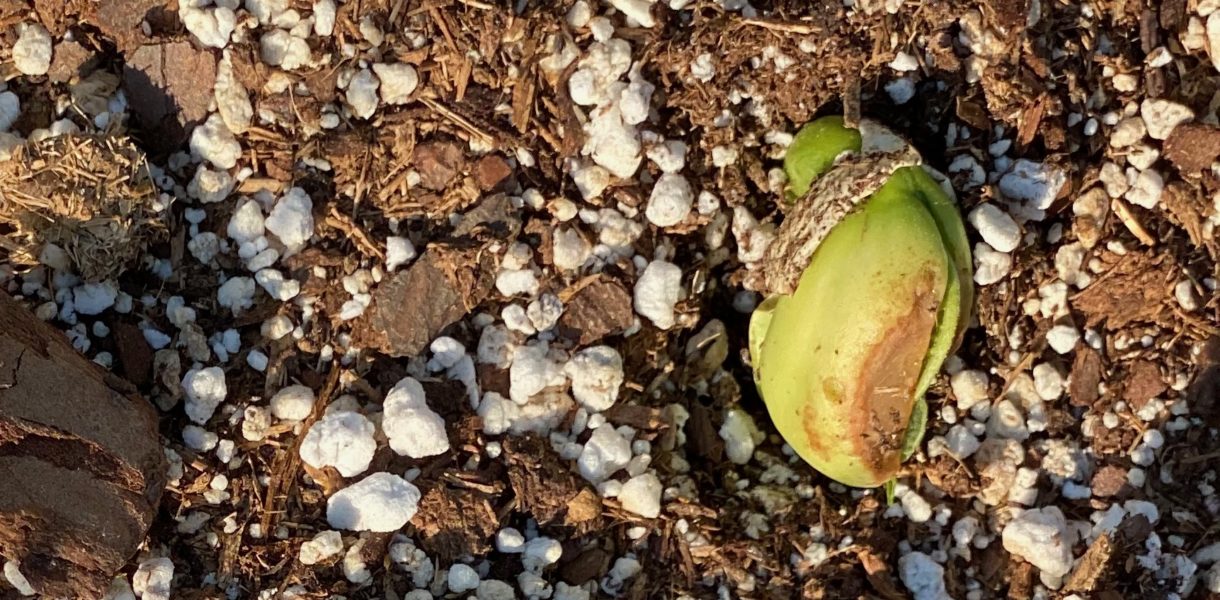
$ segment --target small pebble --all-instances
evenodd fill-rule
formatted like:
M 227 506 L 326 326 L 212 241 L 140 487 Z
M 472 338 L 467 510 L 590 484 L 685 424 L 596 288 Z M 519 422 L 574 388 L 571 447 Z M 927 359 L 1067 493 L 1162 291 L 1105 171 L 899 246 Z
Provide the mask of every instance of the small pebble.
M 1184 279 L 1176 284 L 1174 288 L 1174 294 L 1175 298 L 1183 310 L 1190 312 L 1197 311 L 1200 306 L 1200 300 L 1192 281 L 1188 279 Z
M 918 60 L 911 54 L 904 52 L 898 52 L 894 59 L 889 64 L 890 68 L 899 72 L 908 72 L 917 70 L 919 66 Z

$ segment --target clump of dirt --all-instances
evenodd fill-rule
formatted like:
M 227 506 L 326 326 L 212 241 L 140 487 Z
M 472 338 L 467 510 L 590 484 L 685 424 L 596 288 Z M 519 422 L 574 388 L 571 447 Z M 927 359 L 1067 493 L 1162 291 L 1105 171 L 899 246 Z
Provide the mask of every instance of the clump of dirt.
M 165 236 L 166 229 L 160 214 L 158 197 L 144 153 L 126 138 L 105 136 L 65 135 L 27 144 L 16 151 L 10 160 L 0 164 L 0 223 L 10 231 L 0 234 L 0 244 L 8 251 L 13 262 L 31 265 L 36 263 L 46 244 L 53 244 L 63 250 L 79 274 L 88 281 L 102 281 L 119 276 L 137 262 L 150 243 Z

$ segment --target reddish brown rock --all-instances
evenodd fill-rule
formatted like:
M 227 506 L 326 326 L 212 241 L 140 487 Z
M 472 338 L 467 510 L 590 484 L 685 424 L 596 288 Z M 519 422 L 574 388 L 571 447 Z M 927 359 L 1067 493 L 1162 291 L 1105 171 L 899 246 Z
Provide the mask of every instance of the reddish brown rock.
M 514 172 L 502 155 L 490 154 L 478 160 L 474 167 L 473 174 L 478 187 L 484 191 L 508 191 Z
M 444 191 L 464 169 L 466 161 L 462 148 L 452 141 L 438 141 L 421 144 L 415 147 L 412 157 L 412 166 L 420 174 L 422 186 L 433 191 Z
M 1098 470 L 1094 475 L 1091 481 L 1093 495 L 1099 498 L 1108 498 L 1118 495 L 1128 484 L 1128 474 L 1127 469 L 1117 466 L 1111 465 L 1107 465 Z
M 0 482 L 0 556 L 20 562 L 21 572 L 44 598 L 101 598 L 112 577 L 137 550 L 152 523 L 165 482 L 165 461 L 157 431 L 157 416 L 147 401 L 130 393 L 131 386 L 76 353 L 61 334 L 38 320 L 6 295 L 0 294 Z

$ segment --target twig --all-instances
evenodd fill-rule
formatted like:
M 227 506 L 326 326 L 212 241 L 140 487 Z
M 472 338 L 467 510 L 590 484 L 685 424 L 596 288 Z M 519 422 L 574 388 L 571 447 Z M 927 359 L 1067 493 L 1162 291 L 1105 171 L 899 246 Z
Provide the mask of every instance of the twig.
M 452 5 L 452 0 L 435 0 L 430 2 L 426 2 L 417 7 L 411 9 L 405 14 L 409 18 L 424 13 L 436 8 L 445 8 Z
M 371 146 L 366 144 L 361 162 L 360 172 L 355 184 L 355 191 L 353 200 L 355 207 L 358 207 L 363 199 L 366 189 L 366 179 L 368 166 L 370 162 Z
M 447 23 L 442 13 L 435 7 L 433 7 L 428 10 L 430 16 L 435 22 L 445 39 L 448 46 L 452 52 L 457 53 L 457 48 Z
M 1189 325 L 1197 328 L 1203 332 L 1212 335 L 1220 334 L 1220 329 L 1210 325 L 1205 321 L 1187 313 L 1179 307 L 1174 307 L 1172 312 Z
M 237 192 L 243 194 L 250 194 L 265 190 L 269 191 L 273 193 L 277 193 L 283 189 L 284 183 L 277 179 L 262 177 L 250 177 L 242 181 L 237 187 Z
M 503 492 L 503 484 L 488 484 L 464 478 L 447 470 L 440 475 L 441 479 L 456 486 L 484 493 L 490 495 L 496 495 Z
M 745 24 L 755 26 L 770 30 L 807 35 L 815 33 L 819 30 L 811 25 L 801 23 L 758 18 L 747 18 L 740 21 Z
M 1017 376 L 1029 369 L 1033 362 L 1037 358 L 1038 354 L 1033 352 L 1028 352 L 1022 357 L 1021 361 L 1004 375 L 1005 383 L 996 399 L 1002 399 L 1008 392 L 1015 383 Z
M 294 490 L 301 465 L 299 451 L 304 435 L 296 437 L 288 451 L 279 455 L 274 463 L 265 498 L 264 510 L 260 525 L 264 535 L 270 535 L 273 525 L 272 518 L 285 512 L 276 506 L 281 500 L 285 502 Z M 337 362 L 331 364 L 331 369 L 321 393 L 317 397 L 310 414 L 302 424 L 302 432 L 308 431 L 309 427 L 319 418 L 338 386 L 341 367 Z
M 841 94 L 842 98 L 844 115 L 844 122 L 847 127 L 858 128 L 861 117 L 861 80 L 858 74 L 852 73 L 848 73 L 844 87 Z
M 1186 465 L 1209 461 L 1216 458 L 1220 458 L 1220 451 L 1216 451 L 1187 458 L 1181 459 L 1177 462 L 1181 464 Z
M 479 128 L 468 119 L 431 98 L 422 97 L 418 100 L 429 108 L 435 111 L 445 118 L 466 131 L 471 135 L 477 137 L 483 145 L 488 146 L 498 145 L 495 137 Z
M 1147 246 L 1156 246 L 1156 241 L 1135 216 L 1125 202 L 1120 199 L 1116 198 L 1111 200 L 1111 207 L 1128 230 Z
M 1131 253 L 1123 256 L 1105 272 L 1091 282 L 1087 288 L 1079 291 L 1069 297 L 1069 301 L 1074 301 L 1085 294 L 1091 291 L 1100 283 L 1106 280 L 1118 272 L 1120 267 L 1132 257 Z
M 287 146 L 292 144 L 280 134 L 276 132 L 255 126 L 250 126 L 246 132 L 247 136 L 255 140 Z
M 385 253 L 369 237 L 367 233 L 351 219 L 339 212 L 338 208 L 332 205 L 330 212 L 325 221 L 327 225 L 339 230 L 348 235 L 364 253 L 377 257 L 381 261 L 385 261 Z
M 0 248 L 9 252 L 19 252 L 26 253 L 26 252 L 21 245 L 11 240 L 6 235 L 0 235 Z

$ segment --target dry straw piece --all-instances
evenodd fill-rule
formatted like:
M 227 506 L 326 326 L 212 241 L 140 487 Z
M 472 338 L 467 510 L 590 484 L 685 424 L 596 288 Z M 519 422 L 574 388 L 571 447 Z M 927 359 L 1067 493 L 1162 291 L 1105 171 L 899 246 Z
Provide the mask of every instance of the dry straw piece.
M 9 161 L 0 164 L 0 247 L 9 252 L 12 263 L 34 265 L 43 246 L 49 242 L 66 250 L 78 273 L 87 281 L 100 281 L 115 278 L 139 260 L 148 243 L 164 237 L 166 229 L 162 213 L 157 210 L 158 196 L 145 155 L 124 136 L 65 135 L 30 143 L 17 151 Z

